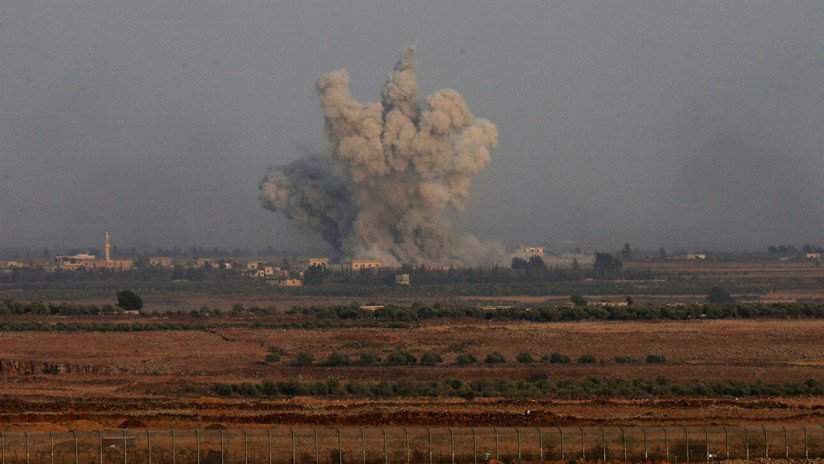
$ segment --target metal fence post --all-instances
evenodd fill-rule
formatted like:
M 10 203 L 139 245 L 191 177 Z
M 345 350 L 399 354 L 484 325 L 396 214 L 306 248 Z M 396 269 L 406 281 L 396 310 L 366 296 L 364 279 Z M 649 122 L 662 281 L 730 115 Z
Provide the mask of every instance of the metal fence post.
M 341 432 L 339 428 L 337 428 L 338 443 L 339 459 L 339 463 L 337 464 L 343 464 L 342 455 L 342 443 Z M 271 452 L 270 454 L 270 464 L 271 464 Z
M 291 427 L 289 427 L 289 434 L 292 438 L 292 464 L 295 464 L 295 458 L 296 460 L 295 451 L 295 431 L 296 430 Z M 220 464 L 223 464 L 223 461 L 221 461 Z
M 477 464 L 477 444 L 476 431 L 474 427 L 471 428 L 473 440 L 473 464 Z
M 500 460 L 499 457 L 499 439 L 497 429 L 497 427 L 493 427 L 493 429 L 495 437 L 495 446 L 496 460 Z
M 103 458 L 104 460 L 103 451 L 103 442 L 102 435 L 100 431 L 97 431 L 99 442 L 99 454 L 100 464 L 103 464 Z
M 172 441 L 172 464 L 176 464 L 176 443 L 175 439 L 174 430 L 170 430 L 171 437 Z
M 244 464 L 248 464 L 248 437 L 247 430 L 243 428 L 242 433 L 243 431 L 244 441 Z
M 647 459 L 648 461 L 648 447 L 647 434 L 646 430 L 644 426 L 640 426 L 643 434 L 644 457 L 646 461 Z
M 620 428 L 622 438 L 623 446 L 624 462 L 627 462 L 627 444 L 625 432 L 623 426 L 618 427 Z
M 543 460 L 543 438 L 542 431 L 540 427 L 536 427 L 539 437 L 539 458 L 542 462 Z
M 455 459 L 454 440 L 454 436 L 453 432 L 452 427 L 449 427 L 450 442 L 451 460 L 451 464 L 455 464 Z
M 74 445 L 74 453 L 75 461 L 74 459 L 75 464 L 79 464 L 79 458 L 78 439 L 77 434 L 75 430 L 72 430 Z
M 50 446 L 50 464 L 54 464 L 54 443 L 53 432 L 49 432 Z
M 25 446 L 26 464 L 29 464 L 30 459 L 29 450 L 29 445 L 28 432 L 25 432 L 24 435 L 25 442 Z
M 272 433 L 271 429 L 267 429 L 267 462 L 268 464 L 272 464 Z
M 560 437 L 561 455 L 561 459 L 564 460 L 565 458 L 565 453 L 564 440 L 563 429 L 559 426 L 558 425 L 558 429 Z
M 0 433 L 0 464 L 5 464 L 5 447 L 4 436 L 1 430 Z
M 603 427 L 599 426 L 599 429 L 601 433 L 602 437 L 602 444 L 603 458 L 603 462 L 606 463 L 607 461 L 606 441 L 604 432 Z
M 707 463 L 710 459 L 709 443 L 708 432 L 708 430 L 706 426 L 704 427 L 705 437 L 706 458 Z
M 746 459 L 748 461 L 750 460 L 750 456 L 749 441 L 748 429 L 744 426 L 745 439 Z
M 292 464 L 296 464 L 296 454 L 295 437 L 293 428 L 290 427 L 291 444 L 292 458 Z M 222 464 L 222 460 L 221 463 Z
M 581 443 L 581 451 L 582 461 L 586 461 L 585 455 L 584 434 L 582 426 L 579 426 L 580 435 Z
M 127 439 L 128 441 L 126 429 L 123 430 L 124 448 L 124 464 L 128 464 L 127 449 L 128 451 Z
M 366 456 L 365 439 L 364 432 L 363 428 L 360 428 L 361 443 L 362 453 L 362 464 L 366 464 Z
M 410 464 L 410 452 L 409 439 L 408 430 L 404 427 L 405 446 L 406 452 L 406 464 Z
M 805 459 L 809 459 L 808 435 L 807 429 L 805 425 L 802 425 L 803 430 L 804 434 L 804 441 L 805 455 Z
M 669 463 L 669 452 L 668 433 L 666 427 L 667 426 L 662 426 L 663 432 L 664 432 L 665 448 L 665 458 L 667 463 Z
M 384 464 L 388 464 L 387 442 L 386 432 L 384 428 L 381 428 L 381 429 L 383 436 L 383 444 Z
M 761 425 L 764 433 L 765 447 L 765 458 L 769 460 L 768 447 L 768 433 L 765 425 Z
M 428 444 L 428 446 L 429 464 L 432 464 L 432 447 L 431 430 L 428 426 L 427 428 Z
M 147 446 L 147 464 L 151 464 L 151 446 L 150 433 L 148 429 L 146 430 Z
M 320 463 L 319 462 L 319 448 L 318 433 L 317 429 L 313 429 L 314 433 L 315 454 L 315 460 L 316 464 Z
M 725 444 L 726 460 L 729 460 L 730 458 L 729 438 L 729 434 L 728 427 L 724 425 L 725 437 Z
M 221 464 L 224 464 L 224 454 L 225 456 L 224 447 L 224 434 L 222 429 L 219 430 L 220 440 L 220 450 Z
M 518 459 L 521 460 L 521 438 L 520 431 L 519 427 L 515 426 L 516 433 L 517 451 Z
M 196 440 L 196 454 L 197 464 L 200 464 L 200 437 L 199 430 L 197 429 L 195 430 Z
M 787 436 L 787 431 L 785 426 L 782 426 L 783 433 L 784 437 L 785 455 L 785 459 L 789 459 L 789 454 Z

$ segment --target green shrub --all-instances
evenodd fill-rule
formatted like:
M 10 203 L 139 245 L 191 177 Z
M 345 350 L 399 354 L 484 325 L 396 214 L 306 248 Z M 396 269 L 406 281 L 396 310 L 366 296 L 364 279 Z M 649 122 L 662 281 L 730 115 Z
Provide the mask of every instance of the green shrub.
M 522 363 L 534 363 L 535 359 L 528 353 L 519 353 L 516 358 L 517 362 Z
M 504 357 L 501 353 L 497 352 L 494 352 L 487 355 L 484 361 L 485 363 L 490 364 L 505 363 L 506 361 Z
M 422 355 L 420 362 L 424 365 L 433 365 L 444 362 L 443 361 L 442 357 L 439 353 L 429 352 Z
M 374 353 L 369 352 L 365 353 L 361 353 L 360 355 L 358 364 L 364 366 L 370 366 L 379 363 L 381 360 L 379 356 Z
M 267 363 L 276 363 L 280 361 L 280 359 L 281 359 L 279 355 L 274 353 L 271 353 L 266 356 L 264 361 Z
M 414 355 L 410 353 L 405 351 L 400 350 L 392 353 L 388 356 L 388 363 L 391 365 L 409 365 L 416 364 L 417 359 Z
M 597 361 L 596 357 L 594 355 L 590 354 L 586 354 L 579 356 L 576 361 L 579 364 L 587 364 L 596 363 Z
M 346 366 L 350 364 L 350 360 L 348 355 L 338 352 L 332 352 L 327 358 L 325 362 L 326 366 Z
M 631 358 L 627 356 L 616 356 L 615 358 L 614 356 L 614 361 L 619 364 L 628 364 L 632 362 Z
M 311 366 L 314 362 L 314 357 L 311 353 L 305 352 L 300 352 L 295 356 L 293 364 L 297 366 Z
M 553 352 L 550 356 L 549 358 L 549 362 L 555 364 L 567 364 L 571 361 L 569 356 L 557 352 Z
M 662 364 L 666 362 L 665 356 L 653 354 L 649 354 L 646 358 L 646 363 L 649 364 Z
M 211 389 L 214 393 L 220 396 L 231 396 L 233 391 L 232 386 L 227 384 L 216 384 L 211 387 Z
M 473 355 L 468 353 L 464 353 L 457 356 L 456 361 L 456 363 L 463 366 L 476 363 L 477 362 L 477 358 Z
M 143 303 L 141 298 L 135 293 L 129 290 L 121 290 L 116 293 L 117 301 L 118 301 L 117 306 L 125 310 L 141 310 L 143 307 Z
M 571 295 L 570 300 L 575 307 L 583 307 L 587 306 L 587 302 L 585 298 L 579 294 L 575 294 Z

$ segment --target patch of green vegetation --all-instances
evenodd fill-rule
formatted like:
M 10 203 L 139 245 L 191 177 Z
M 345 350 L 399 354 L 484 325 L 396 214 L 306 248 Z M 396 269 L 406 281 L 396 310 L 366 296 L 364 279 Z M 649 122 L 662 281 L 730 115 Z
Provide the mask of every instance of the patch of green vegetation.
M 597 377 L 590 377 L 585 379 L 556 380 L 546 379 L 535 380 L 497 379 L 464 381 L 459 379 L 436 381 L 405 379 L 369 383 L 355 380 L 345 383 L 334 379 L 323 382 L 267 381 L 256 384 L 247 383 L 210 385 L 209 391 L 220 396 L 289 396 L 300 395 L 346 397 L 434 397 L 438 396 L 467 398 L 482 397 L 582 399 L 594 397 L 641 398 L 676 397 L 824 397 L 824 384 L 815 378 L 801 382 L 773 383 L 714 380 L 699 382 L 673 382 L 663 376 L 652 379 L 628 379 Z

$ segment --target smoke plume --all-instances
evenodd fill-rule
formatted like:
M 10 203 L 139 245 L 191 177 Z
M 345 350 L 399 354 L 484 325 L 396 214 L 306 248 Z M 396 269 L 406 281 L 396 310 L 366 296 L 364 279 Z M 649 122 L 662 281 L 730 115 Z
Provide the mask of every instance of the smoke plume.
M 418 105 L 415 52 L 411 46 L 404 51 L 381 91 L 381 101 L 363 104 L 353 99 L 348 88 L 349 76 L 345 70 L 334 71 L 321 77 L 315 86 L 325 118 L 325 131 L 329 144 L 327 157 L 311 156 L 270 170 L 260 184 L 260 200 L 265 208 L 284 213 L 300 227 L 320 232 L 325 240 L 345 256 L 380 260 L 384 265 L 413 264 L 473 264 L 498 260 L 504 255 L 501 245 L 484 243 L 471 236 L 453 240 L 448 214 L 449 210 L 464 211 L 469 194 L 472 178 L 486 167 L 490 160 L 490 151 L 497 146 L 497 127 L 487 120 L 474 118 L 462 97 L 454 90 L 444 89 L 426 97 L 424 105 Z

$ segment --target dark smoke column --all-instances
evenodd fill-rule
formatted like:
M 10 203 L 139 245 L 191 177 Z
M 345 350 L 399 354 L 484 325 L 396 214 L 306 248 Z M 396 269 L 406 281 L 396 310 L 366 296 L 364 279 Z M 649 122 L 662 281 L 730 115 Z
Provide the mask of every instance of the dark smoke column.
M 266 208 L 284 213 L 302 227 L 321 232 L 325 240 L 347 256 L 376 259 L 389 266 L 403 263 L 469 265 L 505 259 L 500 245 L 482 243 L 471 236 L 453 241 L 447 210 L 464 210 L 473 177 L 485 168 L 497 143 L 497 127 L 488 121 L 474 118 L 460 95 L 453 90 L 445 89 L 428 96 L 422 109 L 418 104 L 415 53 L 412 47 L 405 50 L 382 90 L 382 101 L 362 104 L 352 98 L 348 89 L 349 77 L 345 70 L 334 71 L 321 77 L 315 85 L 326 120 L 325 131 L 329 144 L 326 158 L 313 157 L 271 169 L 260 185 L 260 200 Z

